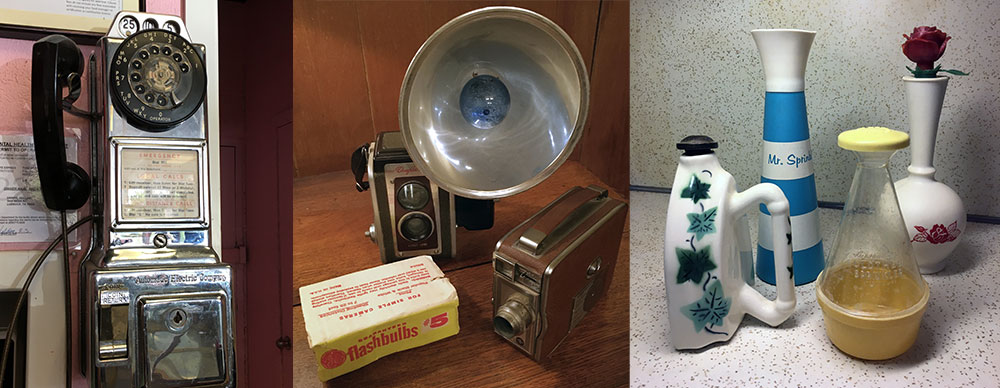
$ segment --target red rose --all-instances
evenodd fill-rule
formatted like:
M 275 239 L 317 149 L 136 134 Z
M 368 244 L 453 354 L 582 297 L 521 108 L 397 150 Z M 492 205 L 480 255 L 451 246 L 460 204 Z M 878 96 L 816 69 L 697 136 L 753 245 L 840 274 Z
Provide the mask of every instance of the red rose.
M 933 244 L 938 244 L 948 242 L 955 239 L 955 237 L 951 236 L 949 232 L 944 225 L 940 224 L 935 224 L 931 230 L 927 232 L 927 241 Z
M 934 27 L 921 26 L 914 28 L 913 33 L 908 36 L 903 33 L 903 37 L 907 39 L 902 45 L 902 49 L 905 56 L 917 64 L 918 69 L 928 70 L 933 68 L 933 63 L 942 57 L 945 51 L 947 42 L 952 38 L 942 31 Z
M 925 227 L 917 225 L 913 225 L 917 232 L 911 240 L 911 242 L 928 242 L 934 244 L 938 244 L 950 242 L 956 240 L 962 231 L 957 228 L 957 221 L 953 221 L 947 228 L 942 224 L 936 224 L 929 230 Z

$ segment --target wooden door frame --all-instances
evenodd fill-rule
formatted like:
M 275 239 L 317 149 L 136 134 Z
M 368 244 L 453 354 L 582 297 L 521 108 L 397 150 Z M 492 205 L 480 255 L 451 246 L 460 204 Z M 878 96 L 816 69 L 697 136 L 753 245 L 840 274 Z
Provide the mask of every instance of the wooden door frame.
M 233 265 L 236 275 L 234 284 L 239 378 L 240 385 L 275 387 L 291 387 L 291 315 L 292 227 L 291 109 L 292 91 L 291 68 L 291 2 L 254 2 L 224 1 L 219 3 L 220 85 L 220 142 L 223 167 L 222 196 L 224 259 Z

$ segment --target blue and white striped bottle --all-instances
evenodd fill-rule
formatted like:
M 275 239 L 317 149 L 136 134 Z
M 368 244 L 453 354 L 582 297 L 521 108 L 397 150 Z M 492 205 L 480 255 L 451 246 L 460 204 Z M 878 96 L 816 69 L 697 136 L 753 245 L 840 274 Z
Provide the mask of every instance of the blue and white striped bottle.
M 804 75 L 808 54 L 815 35 L 813 31 L 785 29 L 751 30 L 764 67 L 766 87 L 763 139 L 764 143 L 763 167 L 761 181 L 776 184 L 782 189 L 790 204 L 794 273 L 795 285 L 813 282 L 824 267 L 823 249 L 820 236 L 818 207 L 804 93 Z M 766 283 L 775 284 L 775 273 L 771 233 L 771 218 L 765 207 L 761 204 L 758 234 L 758 255 L 756 267 L 758 277 Z

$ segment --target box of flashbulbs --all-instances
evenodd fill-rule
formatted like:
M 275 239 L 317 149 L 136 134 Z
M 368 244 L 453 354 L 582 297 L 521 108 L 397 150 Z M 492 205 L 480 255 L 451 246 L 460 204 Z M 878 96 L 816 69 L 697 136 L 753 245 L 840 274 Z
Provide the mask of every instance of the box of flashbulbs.
M 303 287 L 299 291 L 309 345 L 317 362 L 319 380 L 326 381 L 362 367 L 384 356 L 430 343 L 457 334 L 459 330 L 458 315 L 458 299 L 456 290 L 429 256 L 420 256 L 360 271 Z

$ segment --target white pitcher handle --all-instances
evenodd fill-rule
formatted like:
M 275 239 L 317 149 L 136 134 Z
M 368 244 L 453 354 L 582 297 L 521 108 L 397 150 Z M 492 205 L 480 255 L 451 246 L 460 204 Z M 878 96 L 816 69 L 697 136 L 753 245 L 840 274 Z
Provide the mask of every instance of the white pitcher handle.
M 761 183 L 733 196 L 731 200 L 732 217 L 737 217 L 751 210 L 760 203 L 764 203 L 771 216 L 775 274 L 777 289 L 777 298 L 773 301 L 767 299 L 749 285 L 744 284 L 739 296 L 739 301 L 749 314 L 772 326 L 783 323 L 793 313 L 796 302 L 792 272 L 792 249 L 790 235 L 789 203 L 779 187 L 771 183 Z

